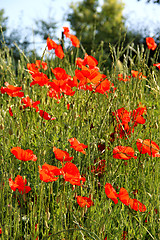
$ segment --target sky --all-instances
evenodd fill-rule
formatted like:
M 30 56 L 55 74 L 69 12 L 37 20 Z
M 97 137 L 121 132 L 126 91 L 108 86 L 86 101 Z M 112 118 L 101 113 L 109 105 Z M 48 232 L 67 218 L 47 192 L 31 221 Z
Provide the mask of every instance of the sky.
M 8 18 L 8 27 L 10 31 L 14 28 L 19 28 L 22 34 L 32 34 L 23 29 L 34 29 L 35 25 L 34 21 L 40 19 L 46 20 L 46 22 L 49 17 L 53 17 L 57 23 L 58 28 L 55 36 L 60 38 L 62 30 L 64 25 L 69 27 L 69 23 L 64 20 L 64 19 L 67 14 L 69 10 L 69 6 L 72 2 L 83 1 L 81 0 L 0 0 L 0 9 L 5 9 L 5 14 Z M 126 24 L 127 28 L 133 30 L 138 30 L 147 29 L 148 36 L 153 37 L 155 31 L 158 26 L 160 26 L 160 5 L 154 4 L 153 3 L 145 4 L 146 0 L 142 0 L 139 2 L 136 0 L 121 0 L 124 2 L 125 6 L 123 13 L 124 17 L 127 19 Z M 104 0 L 99 0 L 100 4 L 102 4 Z M 37 42 L 41 40 L 36 39 Z M 32 37 L 34 39 L 34 33 Z

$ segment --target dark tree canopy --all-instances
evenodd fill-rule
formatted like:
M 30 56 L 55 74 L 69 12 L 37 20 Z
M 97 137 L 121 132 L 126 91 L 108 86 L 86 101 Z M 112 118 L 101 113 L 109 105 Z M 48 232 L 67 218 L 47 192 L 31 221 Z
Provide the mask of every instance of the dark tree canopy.
M 83 0 L 82 2 L 78 2 L 72 3 L 70 7 L 71 9 L 70 13 L 68 14 L 67 19 L 70 22 L 72 30 L 74 30 L 77 37 L 81 39 L 82 44 L 88 53 L 89 53 L 91 49 L 96 48 L 102 41 L 106 43 L 116 43 L 119 39 L 121 34 L 125 29 L 124 19 L 122 14 L 124 5 L 117 0 L 105 0 L 101 8 L 98 4 L 98 0 Z
M 153 2 L 154 3 L 160 4 L 160 0 L 146 0 L 147 3 Z M 142 0 L 138 0 L 136 1 L 140 1 Z

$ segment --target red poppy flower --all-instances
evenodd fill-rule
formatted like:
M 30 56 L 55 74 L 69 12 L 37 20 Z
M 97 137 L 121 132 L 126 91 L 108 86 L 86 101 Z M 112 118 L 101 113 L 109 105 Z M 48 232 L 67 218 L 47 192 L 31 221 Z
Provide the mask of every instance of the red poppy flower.
M 129 204 L 129 195 L 126 189 L 125 188 L 121 188 L 118 195 L 120 201 L 124 204 L 128 206 Z
M 100 81 L 104 79 L 104 75 L 100 73 L 97 69 L 94 68 L 90 69 L 85 66 L 82 65 L 82 69 L 80 70 L 76 69 L 75 71 L 75 75 L 78 79 L 79 80 L 81 85 L 83 84 L 84 85 L 88 83 L 91 83 L 96 84 L 100 83 Z
M 90 68 L 88 69 L 93 69 L 93 68 L 97 70 L 98 72 L 99 70 L 98 66 L 97 68 L 98 62 L 94 57 L 93 57 L 87 54 L 86 53 L 84 59 L 78 58 L 76 60 L 76 65 L 80 68 L 82 68 L 82 66 L 86 66 L 86 65 Z
M 15 179 L 15 181 L 13 181 L 10 177 L 9 180 L 9 185 L 13 191 L 16 191 L 17 188 L 18 190 L 22 195 L 28 193 L 31 189 L 31 187 L 25 185 L 27 185 L 27 180 L 25 179 L 23 180 L 22 176 L 18 175 L 17 176 Z
M 69 146 L 77 151 L 82 152 L 84 154 L 85 154 L 87 153 L 83 150 L 86 148 L 88 148 L 88 146 L 84 144 L 79 142 L 76 138 L 72 138 L 67 140 L 70 142 L 71 146 Z
M 83 61 L 83 65 L 88 65 L 90 69 L 91 68 L 95 68 L 98 64 L 98 61 L 92 56 L 87 54 L 86 53 Z M 99 68 L 96 69 L 99 70 Z
M 48 69 L 47 64 L 46 62 L 40 60 L 36 60 L 36 64 L 37 68 L 41 68 L 46 71 Z
M 147 42 L 148 49 L 155 50 L 157 46 L 157 45 L 152 37 L 147 37 L 146 40 L 146 44 Z
M 19 91 L 23 90 L 22 89 L 22 87 L 16 87 L 12 85 L 11 85 L 7 82 L 5 82 L 5 86 L 7 87 L 1 87 L 0 91 L 1 91 L 2 94 L 7 93 L 9 96 L 14 97 L 18 96 L 19 97 L 23 97 L 24 95 L 24 93 Z
M 106 79 L 101 81 L 97 84 L 96 85 L 94 89 L 96 90 L 94 91 L 102 94 L 106 94 L 110 92 L 112 86 L 114 89 L 114 85 L 112 84 L 111 83 L 107 78 Z
M 82 68 L 83 62 L 84 60 L 83 59 L 78 57 L 77 59 L 76 57 L 76 65 L 80 68 Z
M 86 179 L 80 175 L 80 173 L 78 169 L 75 164 L 71 163 L 72 162 L 67 162 L 63 168 L 62 166 L 62 173 L 65 180 L 65 181 L 69 181 L 72 185 L 76 185 L 80 186 L 86 181 Z M 82 181 L 82 184 L 81 183 Z
M 32 150 L 29 149 L 25 150 L 24 150 L 19 147 L 14 147 L 11 149 L 11 153 L 18 159 L 24 161 L 36 161 L 37 159 L 36 155 L 34 155 Z
M 67 79 L 69 75 L 66 73 L 65 69 L 64 69 L 60 67 L 55 67 L 57 68 L 52 69 L 54 68 L 51 68 L 52 73 L 54 74 L 57 80 L 62 80 L 63 78 L 63 80 Z
M 160 71 L 160 63 L 156 63 L 158 64 L 153 64 L 153 66 L 156 66 Z
M 114 112 L 111 113 L 116 117 L 117 122 L 123 124 L 128 124 L 130 122 L 131 118 L 130 119 L 131 113 L 127 111 L 127 110 L 122 107 L 122 108 L 119 109 Z
M 128 75 L 124 76 L 122 75 L 124 74 L 118 74 L 118 80 L 121 81 L 125 82 L 130 81 L 131 76 L 126 76 Z
M 30 86 L 37 84 L 40 86 L 48 85 L 50 79 L 48 79 L 47 75 L 41 72 L 36 73 L 32 74 L 33 81 L 30 83 Z
M 55 55 L 61 59 L 65 58 L 64 57 L 64 53 L 61 45 L 57 45 L 57 48 L 55 50 Z
M 116 146 L 113 150 L 113 158 L 119 159 L 128 160 L 133 157 L 135 159 L 138 157 L 134 156 L 134 152 L 133 148 L 126 146 L 128 147 L 124 146 Z
M 55 120 L 56 118 L 55 117 L 51 117 L 48 113 L 42 110 L 40 110 L 39 113 L 40 116 L 46 120 Z
M 131 121 L 131 112 L 128 112 L 126 109 L 122 108 L 121 108 L 119 109 L 114 112 L 111 113 L 116 117 L 116 119 L 118 124 L 117 125 L 115 128 L 115 132 L 118 133 L 119 137 L 122 138 L 127 135 L 131 136 L 130 135 L 132 130 L 133 133 L 134 129 L 130 129 L 132 128 L 127 124 Z
M 67 81 L 59 80 L 54 80 L 49 84 L 51 87 L 48 93 L 48 95 L 51 97 L 55 97 L 53 98 L 59 99 L 63 97 L 62 93 L 66 94 L 67 95 L 73 96 L 75 94 L 75 90 L 74 92 L 70 86 L 69 86 Z
M 35 65 L 34 63 L 28 63 L 27 66 L 28 69 L 30 74 L 39 73 L 39 69 L 41 69 L 41 68 L 45 70 L 47 70 L 48 69 L 47 64 L 46 62 L 40 60 L 36 60 L 36 61 Z
M 56 49 L 57 47 L 57 45 L 52 39 L 48 38 L 47 39 L 47 44 L 48 50 Z
M 159 146 L 153 141 L 149 139 L 141 140 L 143 139 L 137 139 L 137 140 L 136 144 L 138 149 L 141 154 L 143 154 L 148 153 L 150 157 L 152 155 L 154 157 L 160 157 L 159 150 Z
M 122 240 L 127 240 L 127 234 L 129 234 L 125 231 L 123 231 L 122 238 Z
M 77 77 L 75 76 L 72 77 L 74 78 L 69 79 L 67 82 L 70 87 L 77 87 L 78 85 Z
M 73 88 L 75 85 L 75 79 L 71 80 L 71 76 L 67 74 L 65 70 L 63 68 L 57 67 L 58 68 L 51 69 L 56 78 L 57 79 L 53 79 L 49 84 L 51 87 L 48 93 L 49 96 L 56 99 L 59 99 L 63 97 L 62 93 L 66 94 L 67 95 L 73 96 L 75 93 L 76 92 L 72 90 L 72 86 Z
M 146 210 L 146 206 L 136 199 L 133 199 L 129 198 L 129 204 L 131 208 L 132 209 L 136 211 L 145 212 Z
M 73 157 L 69 157 L 69 153 L 60 149 L 59 149 L 55 147 L 53 147 L 53 151 L 55 155 L 55 158 L 60 161 L 62 162 L 65 161 L 70 161 L 74 158 Z
M 39 165 L 38 168 L 39 168 L 40 180 L 42 180 L 44 182 L 52 182 L 57 180 L 58 178 L 59 177 L 54 177 L 62 174 L 61 172 L 61 169 L 60 169 L 55 166 L 50 165 L 46 163 L 44 163 L 44 166 L 43 164 L 42 169 Z
M 21 103 L 25 104 L 23 106 L 24 109 L 28 107 L 33 108 L 37 109 L 36 110 L 37 113 L 39 110 L 38 106 L 36 105 L 40 104 L 40 101 L 33 102 L 32 99 L 28 98 L 30 97 L 28 96 L 24 98 L 22 98 Z
M 0 227 L 0 234 L 2 234 L 2 229 Z
M 146 76 L 142 75 L 142 72 L 138 73 L 140 72 L 133 70 L 131 70 L 132 77 L 141 79 L 142 78 L 146 78 Z
M 39 73 L 38 66 L 37 68 L 36 64 L 32 63 L 27 63 L 27 69 L 28 69 L 30 74 Z
M 110 183 L 106 183 L 105 188 L 105 192 L 108 198 L 111 198 L 109 199 L 113 200 L 113 201 L 116 205 L 118 202 L 118 198 L 117 200 L 118 194 L 117 193 Z
M 70 108 L 70 104 L 68 102 L 67 104 L 67 110 L 71 109 Z
M 52 39 L 48 38 L 47 39 L 47 44 L 48 50 L 49 50 L 55 49 L 55 55 L 61 59 L 63 59 L 64 55 L 64 53 L 61 45 L 56 44 Z
M 146 210 L 146 209 L 145 205 L 140 202 L 136 199 L 129 198 L 129 195 L 126 189 L 125 188 L 121 188 L 119 193 L 118 196 L 120 201 L 124 204 L 128 206 L 130 205 L 131 208 L 136 211 L 145 212 Z
M 13 114 L 11 107 L 9 107 L 9 113 L 12 118 Z
M 87 197 L 77 196 L 77 202 L 79 205 L 79 206 L 83 208 L 83 207 L 87 206 L 89 208 L 93 205 L 94 205 L 93 201 L 89 198 Z
M 142 115 L 147 113 L 147 111 L 146 107 L 138 107 L 137 109 L 133 110 L 131 116 L 133 124 L 133 127 L 136 127 L 138 123 L 139 124 L 144 124 L 146 120 L 144 119 Z
M 75 35 L 70 34 L 69 28 L 67 27 L 63 27 L 64 31 L 65 32 L 63 32 L 67 39 L 68 37 L 71 41 L 73 46 L 76 47 L 80 47 L 80 43 L 78 39 Z

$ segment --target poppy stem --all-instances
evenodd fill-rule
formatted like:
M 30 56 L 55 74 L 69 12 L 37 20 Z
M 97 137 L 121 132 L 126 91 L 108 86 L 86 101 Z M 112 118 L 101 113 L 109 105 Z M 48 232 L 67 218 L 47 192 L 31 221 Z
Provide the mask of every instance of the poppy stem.
M 121 162 L 118 166 L 114 173 L 113 174 L 113 179 L 115 175 L 122 164 L 122 160 Z

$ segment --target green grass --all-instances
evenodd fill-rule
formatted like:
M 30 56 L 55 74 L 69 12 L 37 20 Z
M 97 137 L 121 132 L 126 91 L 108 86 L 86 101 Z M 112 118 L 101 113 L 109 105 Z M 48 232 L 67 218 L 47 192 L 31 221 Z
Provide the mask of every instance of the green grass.
M 149 50 L 142 46 L 129 46 L 125 49 L 111 47 L 111 54 L 113 58 L 112 66 L 105 69 L 99 67 L 116 88 L 116 92 L 106 95 L 75 89 L 75 96 L 64 96 L 59 103 L 47 96 L 48 87 L 37 85 L 30 87 L 31 75 L 26 71 L 28 62 L 22 54 L 18 64 L 17 70 L 7 48 L 0 52 L 0 72 L 1 88 L 6 81 L 15 86 L 21 86 L 25 96 L 29 95 L 33 101 L 40 101 L 39 108 L 56 117 L 54 121 L 43 120 L 33 108 L 22 108 L 21 98 L 16 97 L 12 98 L 6 94 L 0 94 L 0 137 L 1 141 L 0 146 L 0 226 L 2 230 L 1 239 L 36 239 L 39 235 L 39 239 L 63 239 L 67 240 L 94 239 L 104 239 L 106 235 L 108 240 L 123 239 L 123 232 L 127 231 L 127 239 L 147 240 L 152 239 L 160 239 L 159 215 L 160 211 L 160 177 L 159 173 L 160 165 L 159 158 L 151 157 L 147 154 L 143 155 L 137 150 L 136 143 L 137 138 L 150 139 L 160 145 L 159 126 L 160 118 L 159 113 L 160 109 L 159 82 L 160 72 L 152 65 L 148 67 Z M 77 166 L 81 174 L 86 176 L 86 181 L 83 186 L 72 186 L 69 182 L 65 182 L 61 175 L 56 182 L 48 183 L 42 182 L 39 177 L 38 166 L 42 166 L 45 162 L 60 168 L 62 164 L 54 157 L 53 146 L 69 152 L 74 158 L 72 162 Z M 128 112 L 136 108 L 140 101 L 147 109 L 146 121 L 144 125 L 139 124 L 132 135 L 126 138 L 115 138 L 114 142 L 110 144 L 110 134 L 114 132 L 116 122 L 112 113 L 123 106 Z M 112 184 L 118 193 L 122 186 L 127 190 L 131 198 L 136 198 L 146 206 L 146 212 L 135 211 L 119 202 L 115 205 L 113 201 L 106 196 L 104 187 L 107 182 Z M 46 73 L 52 79 L 50 68 L 63 67 L 72 77 L 76 68 L 74 60 L 69 58 L 69 54 L 62 60 L 45 52 L 43 60 L 47 62 L 49 67 Z M 138 158 L 128 160 L 126 166 L 123 160 L 113 159 L 113 148 L 119 145 L 133 147 Z M 9 185 L 9 178 L 15 179 L 18 174 L 26 178 L 32 190 L 28 194 L 22 195 L 17 191 L 13 192 Z M 18 146 L 25 149 L 31 149 L 37 157 L 37 162 L 23 162 L 15 158 L 10 151 L 12 147 Z M 90 172 L 95 159 L 106 159 L 106 172 L 99 177 Z M 147 79 L 139 79 L 131 77 L 129 82 L 119 82 L 117 75 L 122 72 L 131 75 L 131 70 L 137 70 L 147 76 Z M 85 155 L 70 148 L 68 138 L 76 137 L 80 142 L 89 145 Z M 89 208 L 82 208 L 77 204 L 76 197 L 78 195 L 90 197 L 95 204 Z M 160 49 L 157 48 L 151 63 L 156 63 Z M 106 145 L 103 154 L 97 149 L 100 142 Z M 9 116 L 8 108 L 12 106 L 13 117 Z M 122 55 L 124 59 L 119 66 L 118 61 Z M 134 196 L 133 191 L 138 189 L 138 195 Z M 70 109 L 67 111 L 67 103 L 70 103 Z M 34 229 L 37 223 L 37 230 Z

